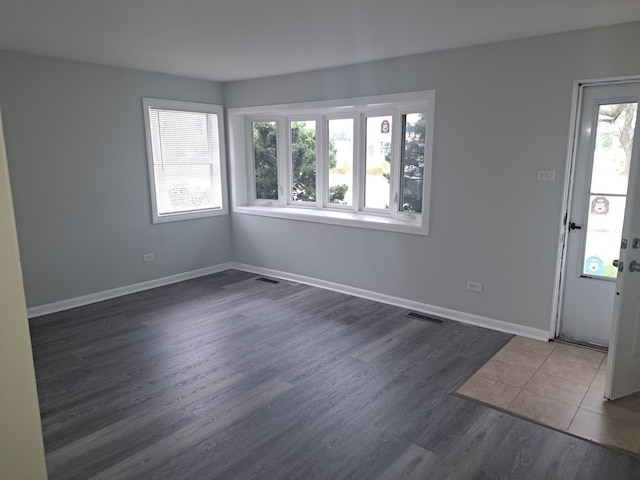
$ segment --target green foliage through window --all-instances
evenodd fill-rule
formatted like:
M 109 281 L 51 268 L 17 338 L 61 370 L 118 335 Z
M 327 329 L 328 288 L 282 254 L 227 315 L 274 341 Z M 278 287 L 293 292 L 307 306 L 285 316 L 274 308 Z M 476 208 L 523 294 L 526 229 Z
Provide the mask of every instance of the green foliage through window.
M 316 202 L 316 173 L 317 169 L 316 154 L 316 121 L 305 122 L 299 121 L 291 123 L 291 148 L 292 170 L 292 188 L 291 193 L 293 201 Z
M 416 113 L 403 115 L 403 139 L 401 189 L 401 197 L 398 210 L 410 213 L 422 213 L 422 207 L 424 170 L 426 125 L 426 113 Z M 386 162 L 391 162 L 391 144 L 384 144 L 383 149 Z M 390 182 L 390 174 L 384 174 L 385 178 Z
M 253 122 L 253 138 L 254 154 L 256 197 L 257 199 L 278 200 L 278 194 L 277 155 L 277 126 L 276 122 Z
M 317 198 L 316 185 L 317 162 L 316 157 L 316 133 L 315 122 L 304 122 L 299 121 L 291 123 L 291 144 L 292 200 L 296 201 L 315 202 Z M 253 139 L 256 191 L 256 199 L 278 200 L 277 150 L 277 122 L 253 122 Z M 330 187 L 329 196 L 330 202 L 337 203 L 343 200 L 349 185 L 343 184 Z M 337 151 L 334 140 L 330 138 L 329 145 L 329 160 L 330 168 L 335 168 Z
M 401 198 L 399 207 L 400 211 L 418 213 L 422 212 L 424 166 L 425 154 L 426 113 L 417 113 L 415 114 L 408 114 L 403 116 L 403 138 L 404 148 L 402 152 L 402 160 L 401 165 L 403 169 L 401 179 Z

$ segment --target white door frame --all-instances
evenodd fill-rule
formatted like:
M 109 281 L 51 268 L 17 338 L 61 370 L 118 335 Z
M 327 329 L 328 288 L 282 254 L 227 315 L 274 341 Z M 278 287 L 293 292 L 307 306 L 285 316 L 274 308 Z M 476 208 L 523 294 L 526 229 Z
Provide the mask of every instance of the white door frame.
M 583 91 L 585 87 L 598 86 L 609 86 L 633 83 L 640 83 L 640 75 L 620 77 L 613 77 L 598 79 L 574 81 L 573 86 L 569 134 L 568 138 L 562 202 L 562 209 L 559 227 L 560 234 L 557 255 L 550 325 L 549 338 L 554 339 L 558 336 L 560 328 L 560 315 L 562 311 L 564 280 L 564 274 L 566 265 L 567 237 L 567 223 L 571 213 L 571 200 L 573 192 L 573 177 L 575 166 L 578 143 L 578 129 L 581 112 Z

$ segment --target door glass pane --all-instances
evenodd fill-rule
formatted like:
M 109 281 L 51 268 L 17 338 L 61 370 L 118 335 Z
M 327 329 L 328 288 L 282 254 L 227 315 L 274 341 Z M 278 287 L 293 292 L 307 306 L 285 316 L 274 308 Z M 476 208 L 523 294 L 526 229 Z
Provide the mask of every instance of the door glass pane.
M 261 199 L 278 200 L 277 152 L 277 123 L 272 121 L 266 121 L 264 122 L 253 122 L 253 147 L 256 189 L 256 199 Z
M 291 123 L 291 153 L 292 169 L 291 200 L 295 202 L 316 202 L 316 172 L 317 168 L 316 155 L 316 121 L 296 121 Z
M 390 186 L 389 182 L 390 176 L 391 148 L 392 116 L 379 116 L 366 118 L 366 165 L 365 188 L 365 207 L 369 208 L 384 209 L 389 209 L 390 193 Z
M 354 119 L 332 119 L 328 121 L 329 143 L 329 202 L 333 204 L 352 205 L 353 177 L 353 139 Z
M 422 204 L 424 161 L 426 125 L 426 113 L 414 113 L 402 115 L 403 129 L 402 164 L 401 187 L 400 189 L 402 197 L 398 205 L 399 211 L 418 213 L 422 213 Z
M 617 275 L 617 268 L 612 265 L 613 260 L 618 259 L 624 216 L 629 170 L 632 154 L 634 131 L 636 120 L 637 102 L 599 105 L 594 148 L 591 185 L 588 197 L 589 201 L 582 274 L 592 276 L 598 276 L 615 279 Z
M 593 168 L 591 186 L 591 193 L 626 194 L 636 118 L 637 103 L 616 104 L 600 105 L 598 115 L 597 131 L 594 149 Z
M 588 218 L 588 225 L 583 266 L 583 274 L 591 276 L 602 276 L 610 278 L 616 278 L 617 270 L 611 263 L 618 258 L 624 217 L 626 196 L 618 196 L 589 195 L 590 200 Z

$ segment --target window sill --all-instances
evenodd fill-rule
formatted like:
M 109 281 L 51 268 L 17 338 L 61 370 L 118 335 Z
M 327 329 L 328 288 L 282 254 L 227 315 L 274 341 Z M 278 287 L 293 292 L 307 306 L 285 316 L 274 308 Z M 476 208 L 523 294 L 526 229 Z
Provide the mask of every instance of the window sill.
M 219 216 L 228 214 L 227 209 L 223 208 L 215 208 L 189 212 L 180 212 L 169 214 L 158 215 L 154 212 L 151 223 L 156 224 L 204 218 Z
M 304 208 L 263 206 L 237 206 L 233 208 L 234 213 L 246 214 L 293 220 L 361 228 L 421 235 L 428 235 L 428 227 L 415 222 L 362 212 L 350 212 Z

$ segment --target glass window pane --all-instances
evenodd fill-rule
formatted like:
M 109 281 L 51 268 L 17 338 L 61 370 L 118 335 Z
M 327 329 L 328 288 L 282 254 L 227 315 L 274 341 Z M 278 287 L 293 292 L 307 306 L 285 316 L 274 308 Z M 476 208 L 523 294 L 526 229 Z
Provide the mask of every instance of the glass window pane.
M 291 151 L 292 171 L 291 200 L 301 202 L 315 202 L 316 198 L 316 171 L 317 167 L 316 156 L 316 121 L 296 121 L 291 123 Z
M 619 254 L 626 199 L 626 196 L 613 196 L 591 195 L 590 201 L 584 260 L 583 265 L 583 274 L 593 276 L 601 276 L 616 278 L 617 270 L 612 264 L 613 260 L 617 259 Z
M 414 113 L 408 114 L 402 116 L 403 124 L 402 172 L 401 179 L 401 200 L 398 205 L 399 211 L 418 213 L 422 213 L 423 181 L 426 126 L 426 113 Z
M 277 155 L 277 123 L 273 121 L 267 121 L 265 122 L 253 122 L 253 150 L 255 171 L 256 199 L 278 200 L 278 194 Z
M 384 209 L 388 209 L 390 200 L 390 176 L 392 116 L 386 116 L 366 117 L 366 165 L 365 188 L 365 207 L 369 208 Z
M 353 205 L 352 193 L 353 189 L 353 141 L 354 119 L 333 119 L 328 121 L 329 151 L 329 203 L 347 205 Z
M 637 103 L 624 103 L 620 104 L 599 105 L 598 119 L 594 152 L 591 192 L 605 194 L 620 194 L 625 195 L 627 191 L 628 177 L 632 150 L 637 108 Z
M 158 216 L 222 208 L 220 165 L 220 156 L 218 138 L 218 119 L 216 114 L 173 110 L 150 107 L 149 113 L 151 145 L 154 173 L 156 208 Z
M 150 108 L 150 120 L 152 135 L 154 163 L 189 163 L 195 161 L 203 162 L 211 161 L 211 156 L 209 122 L 209 117 L 213 117 L 215 131 L 217 136 L 217 115 L 195 112 L 166 110 Z
M 154 165 L 156 197 L 158 215 L 162 215 L 206 209 L 222 208 L 220 182 L 212 182 L 212 171 L 213 165 L 180 165 L 176 164 L 168 165 Z

